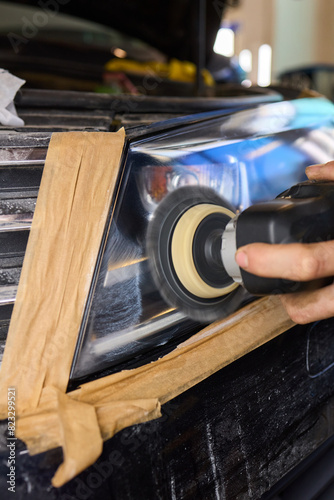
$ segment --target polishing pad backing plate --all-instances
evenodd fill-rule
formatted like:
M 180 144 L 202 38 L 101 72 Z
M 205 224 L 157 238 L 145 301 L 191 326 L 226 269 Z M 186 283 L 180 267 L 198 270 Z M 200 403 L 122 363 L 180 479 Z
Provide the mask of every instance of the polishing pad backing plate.
M 180 270 L 185 260 L 184 250 L 174 249 L 174 257 L 172 253 L 173 242 L 177 247 L 179 243 L 178 235 L 174 239 L 174 233 L 183 215 L 193 207 L 200 205 L 210 205 L 209 211 L 222 207 L 224 213 L 209 214 L 207 218 L 218 216 L 225 219 L 226 224 L 234 214 L 232 206 L 212 189 L 204 186 L 184 186 L 168 194 L 158 205 L 148 226 L 146 238 L 146 251 L 152 278 L 160 294 L 168 305 L 178 309 L 191 318 L 202 323 L 208 323 L 227 316 L 236 310 L 244 302 L 246 294 L 243 288 L 239 286 L 235 287 L 233 281 L 222 267 L 222 274 L 226 275 L 226 280 L 219 279 L 220 284 L 215 283 L 213 287 L 214 292 L 205 286 L 201 289 L 203 283 L 212 287 L 210 276 L 205 281 L 208 274 L 205 268 L 204 279 L 201 273 L 203 266 L 196 266 L 196 260 L 198 256 L 201 265 L 203 261 L 203 248 L 193 256 L 196 269 L 196 286 L 191 280 L 190 284 Z M 198 222 L 192 223 L 191 234 L 195 232 L 193 239 L 200 242 L 204 239 L 198 236 L 202 234 L 199 230 L 203 225 L 203 220 L 196 229 Z M 184 275 L 194 275 L 194 270 L 192 266 Z M 205 219 L 204 214 L 200 208 L 199 219 Z M 181 234 L 183 230 L 183 223 L 179 228 Z M 190 252 L 189 247 L 190 243 L 186 252 Z M 227 288 L 232 284 L 232 288 Z
M 231 283 L 227 286 L 219 287 L 215 287 L 211 286 L 204 281 L 198 273 L 193 256 L 193 244 L 196 231 L 202 221 L 211 214 L 218 213 L 226 215 L 229 219 L 233 218 L 235 214 L 225 207 L 211 204 L 202 203 L 192 207 L 184 213 L 178 221 L 175 227 L 172 239 L 171 252 L 172 260 L 175 271 L 183 286 L 192 294 L 199 297 L 208 299 L 218 297 L 229 293 L 238 286 L 236 283 Z

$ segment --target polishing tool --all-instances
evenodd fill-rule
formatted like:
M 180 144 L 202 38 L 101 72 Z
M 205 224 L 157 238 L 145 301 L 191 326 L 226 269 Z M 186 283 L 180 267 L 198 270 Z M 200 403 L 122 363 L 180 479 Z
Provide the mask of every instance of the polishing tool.
M 210 188 L 198 186 L 185 186 L 167 195 L 157 208 L 148 226 L 147 241 L 147 252 L 153 277 L 160 292 L 169 305 L 177 307 L 190 317 L 201 322 L 210 322 L 228 315 L 240 305 L 246 294 L 257 295 L 292 293 L 314 286 L 314 283 L 297 282 L 289 280 L 259 277 L 240 269 L 235 260 L 235 254 L 238 248 L 246 244 L 258 242 L 277 244 L 298 242 L 309 243 L 334 239 L 334 183 L 307 181 L 292 187 L 273 200 L 253 205 L 238 214 L 230 204 Z

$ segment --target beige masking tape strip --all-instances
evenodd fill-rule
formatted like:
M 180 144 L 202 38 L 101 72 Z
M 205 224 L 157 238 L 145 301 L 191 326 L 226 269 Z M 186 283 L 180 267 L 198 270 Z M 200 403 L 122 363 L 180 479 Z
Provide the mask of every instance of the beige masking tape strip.
M 277 297 L 271 296 L 259 300 L 250 304 L 226 319 L 212 324 L 192 337 L 170 353 L 156 361 L 144 366 L 132 370 L 120 372 L 83 385 L 78 389 L 68 394 L 71 398 L 92 404 L 115 400 L 131 400 L 139 397 L 147 399 L 157 398 L 163 404 L 249 352 L 274 338 L 294 325 Z
M 99 425 L 103 441 L 108 439 L 121 430 L 136 423 L 142 423 L 161 416 L 161 406 L 157 398 L 153 398 L 151 399 L 142 399 L 119 401 L 114 401 L 107 403 L 102 403 L 95 405 Z
M 113 193 L 124 143 L 124 130 L 117 133 L 92 133 L 88 132 L 56 133 L 52 135 L 49 147 L 15 303 L 7 339 L 0 375 L 0 417 L 5 418 L 7 411 L 7 387 L 16 387 L 17 398 L 16 409 L 18 413 L 37 407 L 43 386 L 50 385 L 65 393 L 78 334 Z
M 51 408 L 46 408 L 40 407 L 30 414 L 26 414 L 17 420 L 17 430 L 16 435 L 26 443 L 29 449 L 29 454 L 34 455 L 64 445 L 64 438 L 60 431 L 59 418 L 58 395 L 55 389 L 49 387 L 46 389 L 53 389 L 54 394 Z M 95 405 L 97 419 L 96 423 L 103 440 L 107 440 L 120 430 L 135 423 L 141 423 L 161 416 L 160 408 L 160 404 L 156 398 L 147 400 L 140 399 L 121 401 L 112 401 L 108 403 L 102 403 Z M 74 400 L 65 394 L 70 405 Z M 92 462 L 87 462 L 88 465 Z
M 16 436 L 23 440 L 28 447 L 30 454 L 40 453 L 62 445 L 64 456 L 64 461 L 59 467 L 52 481 L 53 486 L 57 487 L 61 486 L 94 463 L 102 452 L 102 441 L 108 439 L 120 430 L 135 423 L 141 423 L 161 416 L 159 403 L 157 399 L 147 400 L 117 401 L 104 404 L 92 405 L 77 401 L 71 398 L 66 394 L 54 389 L 53 408 L 49 408 L 44 410 L 40 409 L 36 412 L 18 419 Z
M 74 400 L 70 401 L 67 395 L 58 391 L 57 397 L 58 401 L 58 409 L 60 428 L 61 442 L 63 447 L 64 461 L 57 470 L 52 480 L 53 486 L 58 487 L 64 484 L 68 478 L 75 476 L 87 468 L 87 463 L 94 463 L 102 452 L 102 448 L 103 442 L 101 436 L 96 413 L 94 407 L 88 404 L 78 402 Z

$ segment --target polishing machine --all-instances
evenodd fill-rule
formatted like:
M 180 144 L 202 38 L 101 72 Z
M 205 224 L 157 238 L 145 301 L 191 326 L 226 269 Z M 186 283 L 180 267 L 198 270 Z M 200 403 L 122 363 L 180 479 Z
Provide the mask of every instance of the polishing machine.
M 190 317 L 202 322 L 209 322 L 225 316 L 230 312 L 235 296 L 246 291 L 252 295 L 279 294 L 297 292 L 315 286 L 314 282 L 299 282 L 283 279 L 258 277 L 240 268 L 235 261 L 235 254 L 238 248 L 247 244 L 258 242 L 273 244 L 302 242 L 309 243 L 334 239 L 334 182 L 305 181 L 294 186 L 282 193 L 275 200 L 254 204 L 237 215 L 230 205 L 210 188 L 198 186 L 185 186 L 167 195 L 158 207 L 148 227 L 147 242 L 148 255 L 150 259 L 152 274 L 161 294 L 169 304 L 180 309 Z

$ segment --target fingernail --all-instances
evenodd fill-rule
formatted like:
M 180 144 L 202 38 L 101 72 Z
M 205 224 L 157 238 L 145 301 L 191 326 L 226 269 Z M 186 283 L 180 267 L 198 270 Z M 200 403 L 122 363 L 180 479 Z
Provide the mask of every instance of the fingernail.
M 239 267 L 245 268 L 245 270 L 248 266 L 248 257 L 246 253 L 242 251 L 238 251 L 236 254 L 235 259 Z
M 316 173 L 320 171 L 322 166 L 323 165 L 316 164 L 318 165 L 313 165 L 306 167 L 305 172 L 306 170 L 306 174 L 311 173 Z

